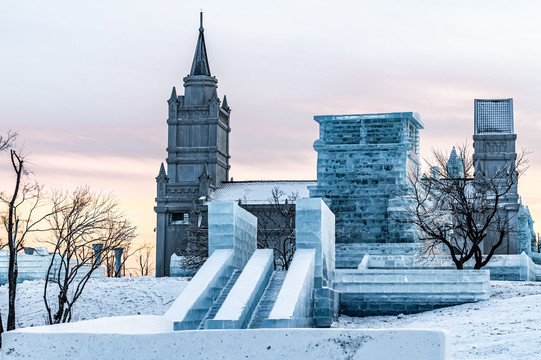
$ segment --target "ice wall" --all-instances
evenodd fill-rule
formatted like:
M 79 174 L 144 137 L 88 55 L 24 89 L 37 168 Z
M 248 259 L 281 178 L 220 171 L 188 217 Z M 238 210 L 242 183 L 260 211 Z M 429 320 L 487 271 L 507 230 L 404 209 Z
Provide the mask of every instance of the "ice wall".
M 388 219 L 388 211 L 389 201 L 406 181 L 408 171 L 419 164 L 419 130 L 424 127 L 418 113 L 404 112 L 400 113 L 314 116 L 320 127 L 320 136 L 313 145 L 318 154 L 317 169 L 317 185 L 309 188 L 311 197 L 323 197 L 336 216 L 337 234 L 336 243 L 363 243 L 408 242 L 412 239 L 405 239 L 402 233 L 389 228 Z
M 208 204 L 209 214 L 208 226 L 209 250 L 209 256 L 217 249 L 233 249 L 234 255 L 232 265 L 238 269 L 242 269 L 256 249 L 257 245 L 257 218 L 245 210 L 238 206 L 237 202 L 212 202 Z
M 296 249 L 315 249 L 315 274 L 314 285 L 317 289 L 323 286 L 332 286 L 335 264 L 335 216 L 321 198 L 308 198 L 297 200 L 296 207 Z

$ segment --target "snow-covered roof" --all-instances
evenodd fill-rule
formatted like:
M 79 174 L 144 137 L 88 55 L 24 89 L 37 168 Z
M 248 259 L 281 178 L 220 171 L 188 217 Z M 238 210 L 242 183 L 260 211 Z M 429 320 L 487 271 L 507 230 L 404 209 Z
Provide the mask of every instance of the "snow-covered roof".
M 285 195 L 281 197 L 281 201 L 285 201 L 286 197 L 293 195 L 297 198 L 305 198 L 309 197 L 308 186 L 314 186 L 318 183 L 314 180 L 306 181 L 287 181 L 281 180 L 279 181 L 248 181 L 228 182 L 222 183 L 218 189 L 211 193 L 210 197 L 210 201 L 215 201 L 219 202 L 228 201 L 237 201 L 240 199 L 242 203 L 249 204 L 268 204 L 272 196 L 273 188 L 277 188 Z

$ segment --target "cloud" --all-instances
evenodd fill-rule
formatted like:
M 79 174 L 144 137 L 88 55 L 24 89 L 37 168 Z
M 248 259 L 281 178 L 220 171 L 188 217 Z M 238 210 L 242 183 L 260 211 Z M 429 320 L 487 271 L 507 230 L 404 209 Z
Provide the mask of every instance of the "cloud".
M 503 1 L 436 1 L 322 2 L 315 1 L 233 2 L 128 1 L 80 3 L 66 0 L 51 2 L 3 2 L 0 6 L 0 40 L 4 46 L 0 64 L 0 128 L 18 130 L 40 178 L 48 184 L 69 188 L 85 182 L 100 190 L 114 191 L 153 228 L 154 178 L 161 162 L 165 160 L 167 143 L 166 102 L 173 85 L 182 94 L 182 78 L 189 71 L 195 46 L 201 5 L 205 12 L 205 33 L 211 70 L 219 80 L 219 96 L 226 94 L 232 110 L 231 175 L 239 179 L 314 179 L 316 168 L 313 143 L 318 137 L 318 127 L 312 116 L 319 114 L 349 114 L 406 111 L 419 111 L 426 125 L 420 136 L 423 154 L 433 145 L 447 149 L 473 135 L 473 98 L 514 98 L 517 145 L 533 150 L 531 174 L 541 165 L 538 155 L 541 132 L 541 104 L 538 100 L 541 83 L 539 38 L 541 24 L 537 18 L 540 4 L 531 0 L 510 5 Z M 539 199 L 537 188 L 526 176 L 520 190 L 525 199 Z M 541 218 L 541 210 L 533 206 L 534 217 Z

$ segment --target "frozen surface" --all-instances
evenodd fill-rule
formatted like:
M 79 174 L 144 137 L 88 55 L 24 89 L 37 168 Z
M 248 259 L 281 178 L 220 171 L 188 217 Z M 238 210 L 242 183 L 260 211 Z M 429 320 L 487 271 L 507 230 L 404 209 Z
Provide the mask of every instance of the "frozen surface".
M 391 315 L 416 313 L 441 307 L 483 300 L 487 300 L 490 295 L 490 274 L 488 270 L 425 269 L 368 269 L 360 270 L 338 269 L 336 273 L 335 289 L 341 292 L 340 299 L 340 308 L 342 314 L 353 316 Z
M 211 255 L 217 249 L 229 249 L 233 250 L 233 261 L 232 266 L 240 270 L 244 267 L 257 247 L 257 218 L 234 202 L 213 202 L 208 205 L 208 210 L 209 214 L 208 223 L 209 254 Z
M 320 288 L 323 286 L 332 286 L 332 282 L 334 277 L 335 263 L 335 217 L 321 198 L 309 198 L 305 199 L 299 199 L 296 204 L 296 249 L 316 249 L 315 264 L 315 287 Z
M 166 332 L 173 331 L 173 323 L 167 320 L 164 316 L 152 315 L 132 315 L 130 316 L 124 316 L 108 317 L 69 323 L 59 324 L 52 326 L 43 326 L 22 328 L 17 331 L 28 333 L 89 333 L 112 334 L 116 333 L 131 334 L 145 334 Z

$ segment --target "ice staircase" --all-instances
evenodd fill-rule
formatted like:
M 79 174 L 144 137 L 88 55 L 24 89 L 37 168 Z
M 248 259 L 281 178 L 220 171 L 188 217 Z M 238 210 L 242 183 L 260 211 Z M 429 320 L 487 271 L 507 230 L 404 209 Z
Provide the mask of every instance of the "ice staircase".
M 312 296 L 314 289 L 314 263 L 315 249 L 298 249 L 290 266 L 290 271 L 273 271 L 273 251 L 269 249 L 256 250 L 244 268 L 240 270 L 230 266 L 231 252 L 226 250 L 218 250 L 208 260 L 190 282 L 184 291 L 166 313 L 166 317 L 174 322 L 174 330 L 230 329 L 296 327 L 309 327 L 313 324 L 312 315 L 313 311 Z
M 238 206 L 236 202 L 227 203 L 209 202 L 209 250 L 210 256 L 164 315 L 174 326 L 174 330 L 237 329 L 256 328 L 301 328 L 317 326 L 327 326 L 332 320 L 327 312 L 333 313 L 331 303 L 339 303 L 332 299 L 330 288 L 334 270 L 334 216 L 321 199 L 298 199 L 296 206 L 297 231 L 296 250 L 288 272 L 274 272 L 274 251 L 270 249 L 256 249 L 257 239 L 257 222 L 254 216 Z
M 204 325 L 206 320 L 213 319 L 216 315 L 229 293 L 233 287 L 233 286 L 239 277 L 242 271 L 235 269 L 226 284 L 223 288 L 215 287 L 212 289 L 212 293 L 215 294 L 219 293 L 219 296 L 217 296 L 208 310 L 208 311 L 198 327 L 198 329 L 204 329 Z
M 286 276 L 287 272 L 285 271 L 275 271 L 272 275 L 266 288 L 255 310 L 247 327 L 251 329 L 261 328 L 264 319 L 268 318 Z

